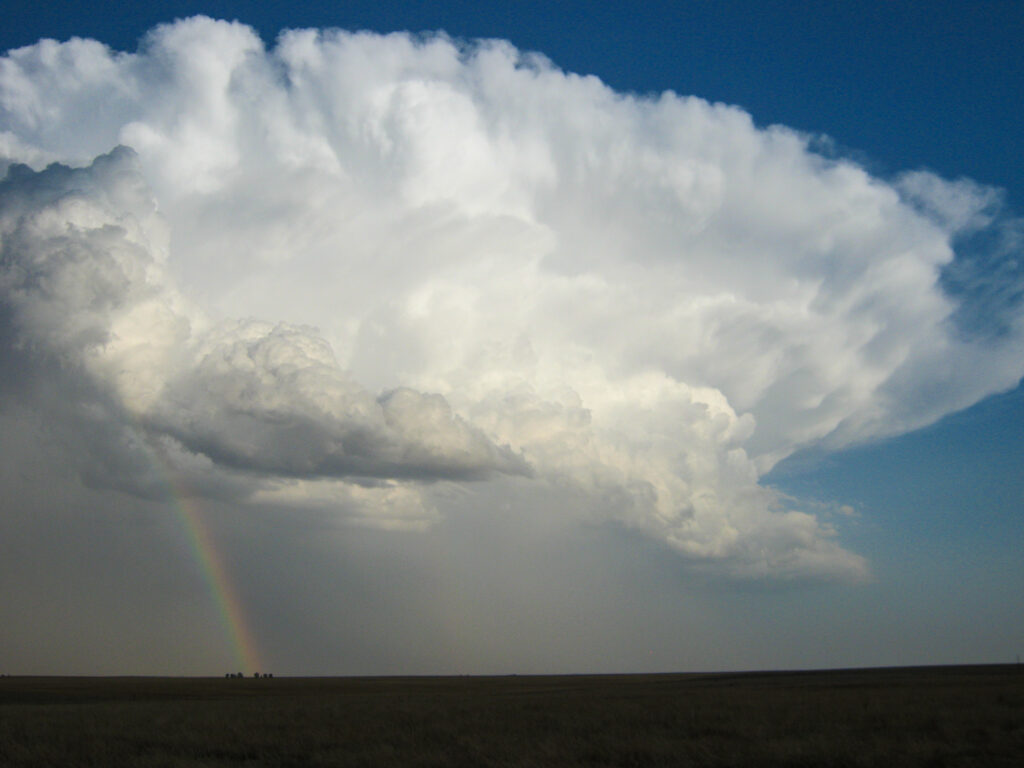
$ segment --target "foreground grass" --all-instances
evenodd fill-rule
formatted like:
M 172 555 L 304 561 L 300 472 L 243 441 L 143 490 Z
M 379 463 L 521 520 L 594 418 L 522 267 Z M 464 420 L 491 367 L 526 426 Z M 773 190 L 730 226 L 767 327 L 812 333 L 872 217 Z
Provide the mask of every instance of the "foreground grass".
M 795 673 L 466 678 L 184 679 L 114 678 L 0 678 L 0 766 L 27 766 L 500 766 L 1020 766 L 1024 753 L 1024 675 L 1015 667 L 988 666 Z

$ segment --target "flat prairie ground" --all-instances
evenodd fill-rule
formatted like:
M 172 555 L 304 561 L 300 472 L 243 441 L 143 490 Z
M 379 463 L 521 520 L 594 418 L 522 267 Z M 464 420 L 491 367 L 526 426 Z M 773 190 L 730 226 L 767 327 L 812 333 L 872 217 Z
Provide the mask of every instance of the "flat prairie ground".
M 0 677 L 0 766 L 175 766 L 822 766 L 1024 766 L 1024 674 L 1017 665 L 762 673 L 560 676 L 222 679 L 218 678 L 86 678 Z

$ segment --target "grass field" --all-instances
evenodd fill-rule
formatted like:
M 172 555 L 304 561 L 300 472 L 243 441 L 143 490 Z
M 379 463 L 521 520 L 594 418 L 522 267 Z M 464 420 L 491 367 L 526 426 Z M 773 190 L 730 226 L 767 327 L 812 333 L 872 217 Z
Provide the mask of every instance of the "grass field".
M 1012 665 L 778 673 L 483 677 L 210 679 L 206 678 L 0 678 L 0 766 L 31 766 L 823 766 L 1024 766 L 1024 673 Z

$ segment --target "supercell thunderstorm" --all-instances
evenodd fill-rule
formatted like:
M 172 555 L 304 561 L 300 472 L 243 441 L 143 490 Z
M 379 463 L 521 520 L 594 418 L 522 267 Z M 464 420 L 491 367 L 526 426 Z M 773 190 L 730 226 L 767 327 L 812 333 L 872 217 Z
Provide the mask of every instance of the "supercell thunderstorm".
M 195 18 L 155 28 L 135 53 L 117 53 L 92 40 L 43 41 L 0 58 L 0 248 L 0 354 L 22 374 L 3 381 L 6 406 L 45 412 L 57 432 L 91 436 L 87 446 L 68 438 L 65 458 L 87 482 L 140 495 L 155 493 L 151 466 L 138 453 L 157 454 L 197 492 L 248 503 L 317 506 L 371 526 L 424 528 L 444 514 L 444 489 L 456 484 L 557 487 L 577 502 L 561 513 L 622 524 L 670 547 L 692 563 L 735 575 L 863 579 L 866 561 L 844 548 L 830 525 L 759 482 L 775 464 L 798 449 L 839 447 L 912 430 L 1017 384 L 1024 370 L 1022 313 L 1008 310 L 1000 335 L 966 334 L 957 322 L 966 300 L 942 281 L 957 262 L 956 239 L 991 225 L 999 197 L 990 189 L 919 172 L 879 180 L 851 161 L 821 155 L 811 137 L 783 127 L 758 128 L 743 110 L 680 95 L 625 95 L 500 42 L 462 43 L 443 37 L 290 30 L 269 48 L 246 26 Z

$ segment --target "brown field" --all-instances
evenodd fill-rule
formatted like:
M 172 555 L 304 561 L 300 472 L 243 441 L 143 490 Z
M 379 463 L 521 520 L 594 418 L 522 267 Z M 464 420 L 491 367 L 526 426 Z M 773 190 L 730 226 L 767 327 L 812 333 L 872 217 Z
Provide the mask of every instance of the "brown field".
M 1024 766 L 1024 673 L 1013 665 L 806 672 L 595 676 L 214 679 L 208 678 L 0 678 L 0 766 L 445 766 Z

